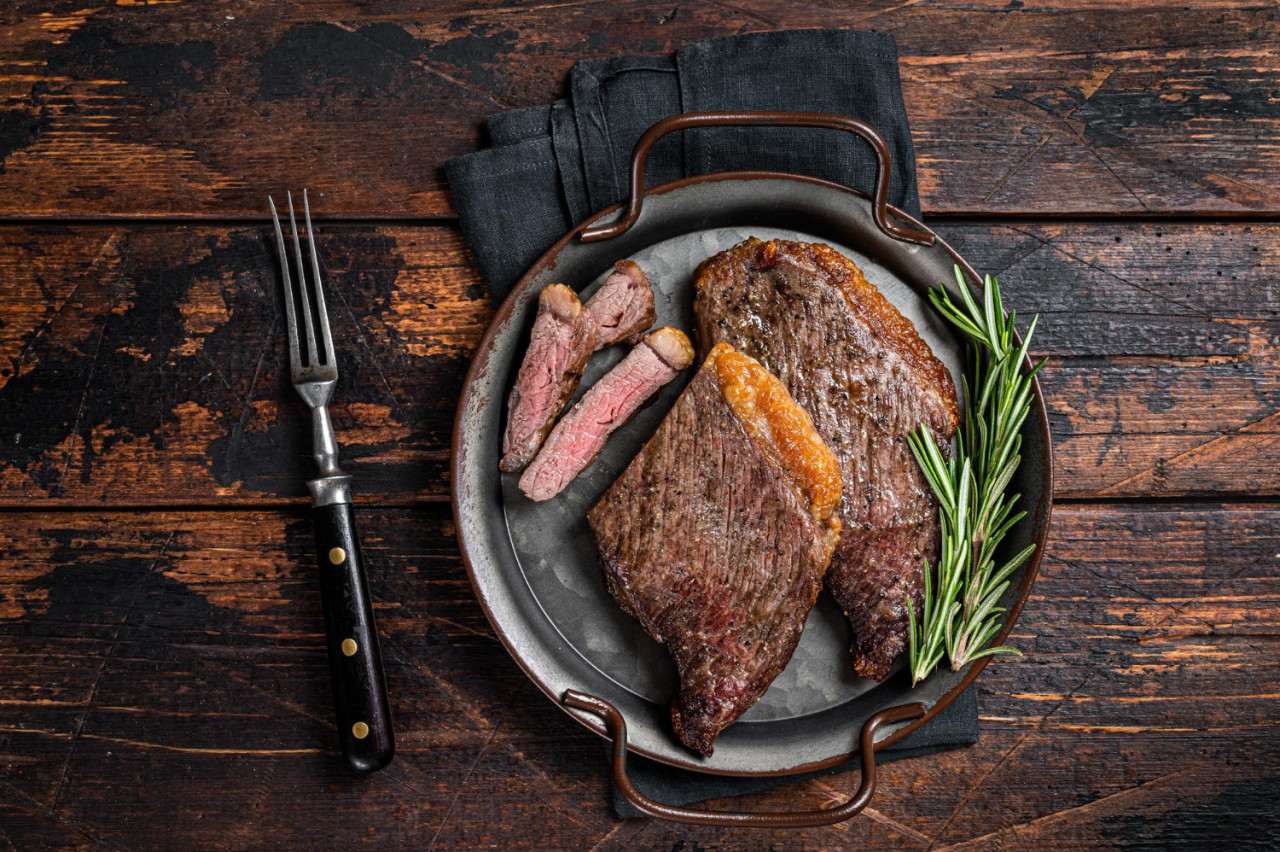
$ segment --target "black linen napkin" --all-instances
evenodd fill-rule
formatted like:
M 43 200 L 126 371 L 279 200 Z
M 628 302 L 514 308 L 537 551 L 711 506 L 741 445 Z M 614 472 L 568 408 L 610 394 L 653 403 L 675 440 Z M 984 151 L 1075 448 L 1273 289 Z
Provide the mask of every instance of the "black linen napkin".
M 801 30 L 719 38 L 687 46 L 671 56 L 627 56 L 578 62 L 570 72 L 570 97 L 552 104 L 509 111 L 487 118 L 490 148 L 451 159 L 445 168 L 462 229 L 494 302 L 500 302 L 527 268 L 557 239 L 595 211 L 626 198 L 629 155 L 639 136 L 656 121 L 683 112 L 738 109 L 810 111 L 845 114 L 865 120 L 883 136 L 891 152 L 890 202 L 918 217 L 919 206 L 912 141 L 901 96 L 896 47 L 890 35 L 844 30 Z M 664 138 L 650 151 L 645 185 L 654 186 L 687 176 L 725 170 L 758 169 L 800 173 L 870 191 L 874 181 L 875 157 L 862 139 L 825 129 L 752 127 L 687 130 Z M 627 766 L 638 789 L 673 806 L 754 792 L 809 777 L 731 778 L 691 773 L 632 756 Z M 978 736 L 976 695 L 972 687 L 926 726 L 878 756 L 884 762 L 976 743 Z M 619 816 L 639 816 L 622 799 L 614 800 Z
M 656 121 L 683 112 L 742 109 L 832 112 L 864 119 L 881 133 L 891 150 L 890 202 L 919 216 L 913 147 L 901 95 L 895 44 L 890 36 L 863 31 L 799 30 L 713 39 L 683 48 L 673 56 L 635 56 L 579 61 L 571 71 L 569 100 L 492 115 L 487 122 L 492 147 L 450 160 L 445 168 L 461 224 L 482 277 L 495 301 L 500 301 L 529 266 L 557 239 L 592 213 L 626 198 L 628 160 L 637 138 Z M 870 191 L 876 163 L 867 143 L 851 135 L 821 128 L 722 127 L 683 131 L 660 140 L 647 159 L 646 186 L 654 186 L 690 175 L 741 169 L 787 171 L 821 178 Z

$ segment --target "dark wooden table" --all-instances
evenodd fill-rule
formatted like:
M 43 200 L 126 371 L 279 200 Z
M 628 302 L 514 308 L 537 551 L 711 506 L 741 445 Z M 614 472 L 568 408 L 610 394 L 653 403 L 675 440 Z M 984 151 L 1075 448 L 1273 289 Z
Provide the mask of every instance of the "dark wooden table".
M 1094 848 L 1271 848 L 1280 829 L 1280 181 L 1280 18 L 1274 5 L 1212 0 L 1171 11 L 1155 0 L 797 3 L 782 0 L 489 3 L 15 1 L 0 8 L 0 729 L 0 847 L 554 849 Z M 710 35 L 807 26 L 871 27 L 897 36 L 927 219 L 981 269 L 998 274 L 1020 315 L 1037 312 L 1057 459 L 1057 511 L 1040 578 L 1013 637 L 1027 657 L 997 661 L 981 679 L 982 742 L 973 748 L 889 765 L 872 807 L 848 825 L 802 832 L 719 831 L 613 818 L 600 741 L 551 707 L 496 642 L 460 566 L 447 499 L 448 432 L 465 365 L 492 311 L 455 224 L 441 163 L 480 144 L 484 115 L 562 95 L 566 71 L 578 57 L 665 51 Z M 311 470 L 305 413 L 288 386 L 263 195 L 306 184 L 322 212 L 344 382 L 333 414 L 355 479 L 400 742 L 395 764 L 373 777 L 352 778 L 337 760 L 303 479 Z M 834 800 L 856 784 L 856 774 L 781 788 L 760 798 L 763 808 Z

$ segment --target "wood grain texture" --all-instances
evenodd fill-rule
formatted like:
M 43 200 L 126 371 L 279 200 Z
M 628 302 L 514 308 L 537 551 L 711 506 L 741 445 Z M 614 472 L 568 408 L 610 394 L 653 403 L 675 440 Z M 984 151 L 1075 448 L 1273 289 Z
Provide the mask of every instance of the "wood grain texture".
M 587 0 L 547 3 L 353 3 L 331 0 L 294 3 L 19 2 L 5 7 L 0 45 L 0 215 L 13 217 L 75 215 L 258 217 L 263 192 L 292 185 L 302 173 L 327 208 L 348 216 L 445 216 L 452 213 L 441 165 L 482 142 L 482 119 L 504 109 L 548 102 L 563 94 L 566 73 L 577 58 L 665 52 L 708 37 L 784 28 L 825 27 L 870 28 L 894 34 L 899 44 L 904 94 L 915 136 L 924 206 L 927 212 L 1234 213 L 1280 210 L 1280 156 L 1276 150 L 1280 22 L 1273 6 L 1220 0 L 1174 9 L 1157 0 L 1064 4 L 1017 1 L 805 3 L 775 0 L 610 3 Z
M 55 229 L 15 232 L 5 270 L 2 347 L 4 483 L 16 496 L 158 504 L 216 499 L 306 498 L 304 479 L 314 474 L 307 411 L 289 384 L 275 257 L 262 228 L 97 228 Z M 444 479 L 453 413 L 467 359 L 491 313 L 456 232 L 442 228 L 387 232 L 357 227 L 320 242 L 333 282 L 330 293 L 332 327 L 340 354 L 340 391 L 332 414 L 361 497 L 440 498 L 448 492 Z
M 23 571 L 0 573 L 0 827 L 11 846 L 217 848 L 486 848 L 497 842 L 511 849 L 758 848 L 1059 848 L 1206 849 L 1228 840 L 1235 849 L 1263 849 L 1273 836 L 1280 761 L 1280 664 L 1280 506 L 1199 505 L 1059 507 L 1041 577 L 1013 637 L 1028 656 L 997 661 L 981 680 L 982 742 L 970 749 L 887 765 L 871 812 L 839 828 L 779 833 L 693 829 L 651 821 L 618 823 L 610 816 L 603 744 L 538 693 L 494 638 L 462 570 L 446 506 L 365 510 L 361 522 L 401 748 L 390 769 L 362 779 L 345 772 L 336 754 L 309 523 L 302 511 L 5 514 L 0 546 Z M 835 799 L 856 784 L 853 773 L 780 788 L 761 797 L 761 806 L 811 805 Z
M 0 228 L 0 460 L 0 505 L 23 506 L 36 497 L 71 505 L 169 505 L 173 503 L 306 501 L 303 481 L 312 471 L 306 412 L 289 386 L 273 264 L 265 227 L 174 227 L 128 226 Z M 1055 441 L 1059 497 L 1280 495 L 1280 231 L 1275 225 L 1112 225 L 1021 223 L 943 226 L 942 230 L 978 268 L 1000 274 L 1010 307 L 1042 317 L 1034 348 L 1052 356 L 1043 376 Z M 454 407 L 469 357 L 493 310 L 452 227 L 338 227 L 323 234 L 321 249 L 332 274 L 333 326 L 342 362 L 334 418 L 362 500 L 446 500 L 448 454 Z
M 248 3 L 243 0 L 17 0 L 0 8 L 0 228 L 0 762 L 0 849 L 653 849 L 674 852 L 775 849 L 1272 849 L 1280 827 L 1280 312 L 1280 182 L 1280 14 L 1271 4 L 1005 0 L 635 0 Z M 896 37 L 926 213 L 979 269 L 997 274 L 1020 316 L 1039 312 L 1060 499 L 1040 577 L 1012 639 L 1028 656 L 997 660 L 980 680 L 981 742 L 972 748 L 889 764 L 872 807 L 844 826 L 773 834 L 613 819 L 602 742 L 549 704 L 495 640 L 460 563 L 446 501 L 449 433 L 465 367 L 493 311 L 455 226 L 442 164 L 485 143 L 485 116 L 565 96 L 567 71 L 578 58 L 666 52 L 709 36 L 812 26 L 872 28 Z M 387 771 L 356 779 L 338 759 L 303 479 L 312 472 L 305 413 L 289 386 L 261 197 L 305 181 L 328 223 L 320 246 L 333 277 L 329 302 L 343 370 L 334 416 L 352 473 L 400 748 Z M 750 804 L 773 810 L 837 801 L 857 784 L 852 773 L 776 788 Z

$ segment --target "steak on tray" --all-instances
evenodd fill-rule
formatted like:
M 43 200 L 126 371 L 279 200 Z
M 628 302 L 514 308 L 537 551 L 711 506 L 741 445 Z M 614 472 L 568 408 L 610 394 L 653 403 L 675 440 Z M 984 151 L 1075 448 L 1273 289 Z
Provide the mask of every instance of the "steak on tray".
M 558 416 L 577 388 L 583 371 L 595 348 L 597 329 L 591 313 L 585 309 L 572 289 L 563 284 L 550 284 L 539 293 L 537 310 L 528 346 L 509 397 L 507 426 L 504 434 L 503 455 L 499 465 L 502 472 L 513 473 L 523 470 L 534 457 Z
M 599 350 L 618 342 L 635 344 L 656 319 L 655 297 L 649 279 L 636 263 L 629 260 L 616 261 L 614 270 L 586 304 L 596 323 L 598 332 L 595 348 Z
M 924 422 L 946 453 L 959 420 L 953 378 L 908 321 L 864 276 L 854 263 L 827 245 L 751 238 L 703 262 L 694 275 L 698 344 L 703 353 L 724 342 L 755 358 L 782 381 L 838 458 L 844 483 L 840 514 L 843 531 L 825 582 L 851 622 L 854 636 L 852 654 L 858 675 L 882 681 L 907 643 L 908 611 L 920 612 L 924 563 L 936 561 L 940 542 L 938 505 L 906 442 L 906 435 Z
M 779 381 L 754 360 L 725 345 L 714 347 L 651 439 L 587 515 L 610 593 L 673 656 L 680 678 L 679 695 L 672 707 L 673 728 L 682 743 L 703 756 L 711 756 L 715 738 L 758 699 L 791 658 L 839 537 L 840 523 L 835 510 L 841 494 L 839 463 Z
M 692 363 L 694 356 L 692 345 L 683 331 L 667 326 L 647 334 L 623 359 L 593 385 L 555 426 L 534 461 L 526 468 L 519 481 L 519 488 L 533 501 L 542 501 L 555 497 L 595 459 L 613 432 L 627 421 L 658 391 Z

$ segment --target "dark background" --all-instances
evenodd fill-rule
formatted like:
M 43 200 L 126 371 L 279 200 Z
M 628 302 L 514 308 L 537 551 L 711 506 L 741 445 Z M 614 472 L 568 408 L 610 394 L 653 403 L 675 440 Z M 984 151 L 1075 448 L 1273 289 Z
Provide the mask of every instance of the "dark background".
M 0 554 L 0 849 L 85 848 L 747 849 L 1268 848 L 1280 828 L 1280 291 L 1280 22 L 1276 8 L 1224 0 L 1168 10 L 1163 2 L 692 2 L 360 3 L 102 3 L 83 0 L 0 7 Z M 1028 656 L 995 662 L 981 679 L 982 742 L 974 748 L 888 765 L 871 808 L 844 826 L 770 834 L 613 819 L 601 741 L 556 710 L 506 656 L 476 603 L 457 554 L 447 498 L 448 431 L 466 362 L 493 309 L 459 237 L 442 174 L 445 159 L 480 146 L 484 115 L 557 98 L 576 58 L 669 50 L 711 35 L 807 26 L 871 27 L 897 37 L 926 218 L 981 270 L 999 274 L 1010 306 L 1043 316 L 1036 338 L 1055 440 L 1058 507 L 1040 577 L 1012 639 Z M 303 479 L 311 472 L 305 413 L 289 386 L 263 196 L 305 184 L 321 217 L 343 381 L 333 413 L 356 487 L 400 743 L 395 764 L 371 778 L 351 778 L 337 760 Z M 754 804 L 775 809 L 842 799 L 856 775 L 780 787 Z

